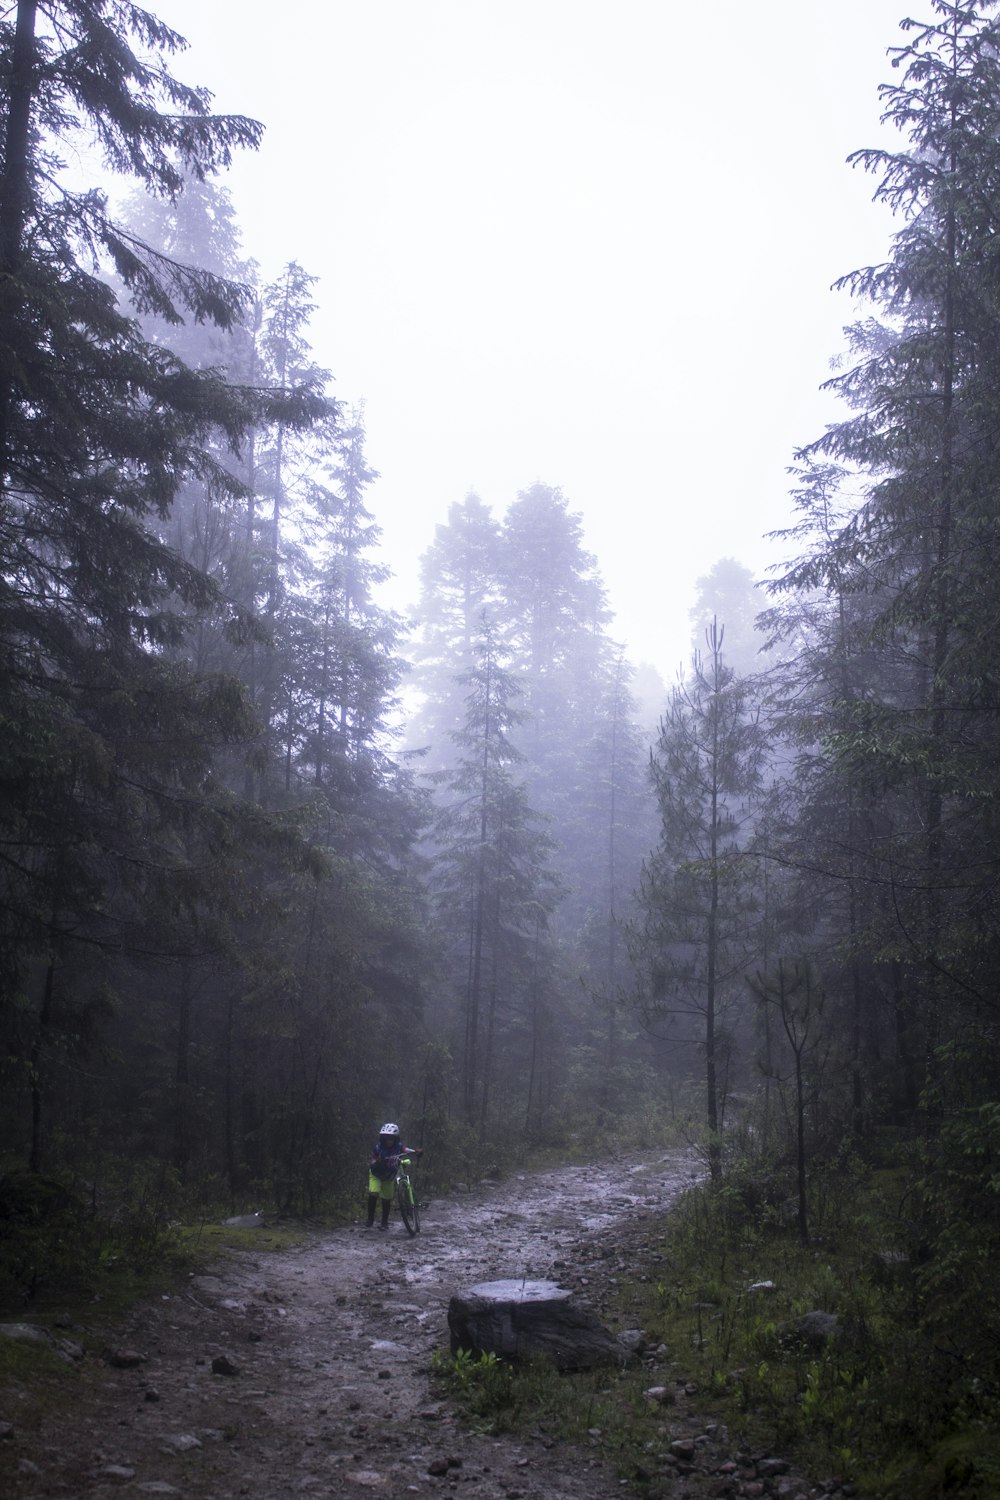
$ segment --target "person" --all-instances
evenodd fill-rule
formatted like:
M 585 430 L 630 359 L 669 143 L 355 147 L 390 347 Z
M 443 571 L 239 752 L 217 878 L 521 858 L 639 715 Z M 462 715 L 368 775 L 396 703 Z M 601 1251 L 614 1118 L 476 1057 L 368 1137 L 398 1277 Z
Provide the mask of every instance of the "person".
M 400 1158 L 404 1156 L 421 1156 L 422 1148 L 402 1145 L 400 1127 L 394 1122 L 387 1122 L 381 1129 L 369 1161 L 369 1183 L 367 1217 L 367 1228 L 373 1228 L 375 1221 L 376 1208 L 381 1198 L 381 1220 L 378 1227 L 382 1231 L 387 1231 L 394 1190 L 394 1182 Z

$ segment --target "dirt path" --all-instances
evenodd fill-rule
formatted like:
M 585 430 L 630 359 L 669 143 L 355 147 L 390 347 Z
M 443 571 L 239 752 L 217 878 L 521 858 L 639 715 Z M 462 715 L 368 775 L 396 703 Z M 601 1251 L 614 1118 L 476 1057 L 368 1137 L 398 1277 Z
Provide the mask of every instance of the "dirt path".
M 31 1430 L 19 1425 L 17 1408 L 0 1412 L 12 1429 L 0 1446 L 0 1487 L 5 1495 L 97 1497 L 118 1493 L 189 1497 L 379 1495 L 393 1497 L 449 1490 L 473 1500 L 589 1500 L 626 1493 L 615 1476 L 584 1452 L 540 1435 L 523 1440 L 470 1435 L 436 1396 L 427 1373 L 432 1351 L 448 1346 L 447 1305 L 453 1291 L 485 1279 L 550 1276 L 589 1293 L 595 1264 L 612 1274 L 594 1248 L 625 1223 L 641 1237 L 642 1219 L 666 1209 L 691 1176 L 687 1159 L 662 1155 L 563 1170 L 556 1177 L 525 1174 L 426 1204 L 420 1236 L 410 1239 L 395 1214 L 387 1234 L 358 1225 L 313 1236 L 293 1251 L 239 1255 L 214 1275 L 194 1276 L 184 1292 L 137 1309 L 115 1336 L 120 1354 L 144 1356 L 135 1367 L 89 1369 L 72 1410 L 52 1413 Z

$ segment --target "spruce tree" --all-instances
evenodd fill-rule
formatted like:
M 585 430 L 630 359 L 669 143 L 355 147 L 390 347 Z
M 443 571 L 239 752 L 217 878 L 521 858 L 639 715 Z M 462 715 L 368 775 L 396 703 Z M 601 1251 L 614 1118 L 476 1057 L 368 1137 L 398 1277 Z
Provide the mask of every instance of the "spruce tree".
M 922 1059 L 922 1083 L 934 1090 L 965 1086 L 973 1073 L 960 1069 L 944 1081 L 941 1048 L 981 1036 L 974 1053 L 982 1065 L 981 1023 L 989 1008 L 998 955 L 989 918 L 994 877 L 989 851 L 995 838 L 997 660 L 991 623 L 998 607 L 992 544 L 1000 450 L 996 228 L 1000 215 L 1000 31 L 993 3 L 935 0 L 929 23 L 905 22 L 907 42 L 893 53 L 900 80 L 884 87 L 885 118 L 905 135 L 906 148 L 865 150 L 854 158 L 878 177 L 877 195 L 903 217 L 887 261 L 846 276 L 843 283 L 880 313 L 853 328 L 847 368 L 830 383 L 856 413 L 831 427 L 802 457 L 845 469 L 862 498 L 853 516 L 789 578 L 797 583 L 835 574 L 852 641 L 862 640 L 870 663 L 864 689 L 844 699 L 830 748 L 837 752 L 845 784 L 879 783 L 881 908 L 887 920 L 879 957 L 902 968 L 901 989 L 917 999 L 907 1030 Z
M 723 631 L 715 621 L 707 636 L 707 654 L 696 656 L 691 680 L 678 685 L 663 720 L 650 765 L 661 822 L 659 842 L 646 863 L 638 896 L 639 912 L 631 931 L 633 955 L 640 978 L 640 991 L 649 1020 L 666 1022 L 682 1045 L 699 1044 L 704 1057 L 704 1091 L 710 1171 L 714 1182 L 721 1176 L 723 1119 L 731 1041 L 739 1026 L 744 977 L 757 955 L 751 919 L 752 880 L 741 854 L 751 840 L 766 743 L 745 688 L 723 659 Z
M 450 978 L 460 1013 L 459 1070 L 462 1115 L 483 1134 L 488 1126 L 500 1039 L 514 1028 L 516 1015 L 533 1009 L 527 1000 L 537 979 L 539 942 L 544 942 L 557 888 L 547 864 L 551 844 L 516 772 L 523 760 L 510 737 L 523 718 L 513 704 L 518 688 L 505 667 L 495 628 L 486 622 L 473 669 L 462 677 L 467 693 L 465 723 L 455 734 L 460 756 L 455 768 L 440 775 L 443 806 L 436 821 L 436 898 L 450 959 Z M 520 1070 L 524 1073 L 527 1047 L 521 1042 Z
M 168 198 L 227 164 L 235 147 L 256 145 L 261 129 L 246 118 L 212 116 L 208 94 L 175 81 L 166 62 L 183 45 L 177 35 L 136 5 L 89 0 L 47 4 L 21 0 L 0 24 L 3 171 L 0 188 L 0 715 L 7 730 L 0 802 L 4 846 L 2 948 L 3 989 L 31 1091 L 31 1162 L 43 1163 L 45 1090 L 61 1050 L 88 1031 L 82 1021 L 113 978 L 97 959 L 137 943 L 151 886 L 189 878 L 182 827 L 201 816 L 203 835 L 218 851 L 232 830 L 232 816 L 210 781 L 213 750 L 250 732 L 245 704 L 229 682 L 193 675 L 174 655 L 194 614 L 220 605 L 218 584 L 169 544 L 164 527 L 180 486 L 193 471 L 224 494 L 237 488 L 212 446 L 218 430 L 234 443 L 262 413 L 262 400 L 211 370 L 195 371 L 163 346 L 149 342 L 94 263 L 113 268 L 139 312 L 233 326 L 246 306 L 243 288 L 164 256 L 112 218 L 104 192 L 73 188 L 62 165 L 78 140 L 92 134 L 109 168 Z

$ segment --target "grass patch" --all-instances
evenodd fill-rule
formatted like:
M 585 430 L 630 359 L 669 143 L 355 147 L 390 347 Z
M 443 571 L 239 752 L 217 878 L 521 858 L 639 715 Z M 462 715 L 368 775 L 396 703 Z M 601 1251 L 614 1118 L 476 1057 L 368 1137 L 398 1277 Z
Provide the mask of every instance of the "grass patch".
M 626 1318 L 658 1331 L 669 1351 L 671 1373 L 698 1385 L 698 1404 L 738 1432 L 747 1446 L 776 1449 L 818 1479 L 836 1473 L 853 1482 L 862 1494 L 913 1500 L 996 1500 L 1000 1446 L 997 1355 L 972 1325 L 942 1322 L 929 1295 L 941 1273 L 941 1254 L 922 1259 L 920 1221 L 913 1216 L 911 1174 L 871 1170 L 847 1157 L 815 1182 L 813 1243 L 801 1244 L 779 1184 L 770 1192 L 759 1174 L 742 1180 L 735 1171 L 722 1189 L 692 1188 L 665 1224 L 655 1251 L 656 1276 L 628 1283 L 610 1314 Z M 989 1302 L 982 1300 L 979 1316 L 989 1322 Z M 816 1312 L 829 1315 L 829 1324 L 807 1316 Z
M 800 1243 L 781 1176 L 732 1172 L 723 1188 L 692 1187 L 655 1232 L 644 1224 L 627 1248 L 593 1247 L 594 1260 L 620 1258 L 597 1310 L 611 1328 L 640 1327 L 667 1351 L 654 1367 L 561 1376 L 545 1364 L 510 1365 L 498 1360 L 437 1359 L 437 1378 L 477 1430 L 537 1434 L 598 1450 L 624 1478 L 652 1485 L 668 1473 L 673 1407 L 660 1407 L 645 1394 L 654 1384 L 697 1393 L 677 1409 L 729 1428 L 731 1448 L 777 1452 L 816 1480 L 837 1476 L 854 1484 L 858 1494 L 888 1500 L 993 1500 L 1000 1494 L 1000 1357 L 989 1281 L 982 1282 L 975 1309 L 947 1321 L 939 1288 L 963 1274 L 963 1254 L 972 1257 L 971 1275 L 983 1258 L 978 1233 L 964 1220 L 962 1237 L 945 1226 L 927 1250 L 927 1222 L 915 1203 L 919 1176 L 913 1171 L 871 1169 L 848 1154 L 814 1178 L 811 1244 Z
M 662 1409 L 644 1394 L 652 1383 L 649 1370 L 605 1368 L 585 1373 L 561 1374 L 544 1358 L 512 1364 L 493 1355 L 473 1356 L 462 1350 L 454 1356 L 438 1353 L 432 1363 L 432 1373 L 439 1388 L 450 1396 L 473 1431 L 485 1434 L 510 1433 L 580 1446 L 614 1466 L 617 1476 L 643 1484 L 677 1475 L 669 1456 L 671 1434 Z

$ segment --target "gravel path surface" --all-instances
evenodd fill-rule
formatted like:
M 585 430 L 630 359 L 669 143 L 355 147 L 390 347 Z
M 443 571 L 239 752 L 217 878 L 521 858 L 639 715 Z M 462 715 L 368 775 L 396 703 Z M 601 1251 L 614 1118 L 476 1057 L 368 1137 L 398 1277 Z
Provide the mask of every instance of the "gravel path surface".
M 452 1292 L 480 1281 L 512 1277 L 550 1277 L 597 1299 L 603 1282 L 636 1269 L 632 1254 L 652 1216 L 664 1213 L 692 1176 L 688 1158 L 663 1153 L 546 1174 L 523 1174 L 426 1203 L 419 1236 L 410 1238 L 395 1213 L 387 1233 L 357 1225 L 310 1236 L 293 1250 L 238 1254 L 210 1273 L 194 1276 L 182 1292 L 140 1306 L 106 1336 L 116 1363 L 86 1359 L 75 1367 L 78 1388 L 70 1405 L 33 1423 L 19 1421 L 18 1390 L 0 1393 L 0 1493 L 11 1497 L 70 1496 L 94 1500 L 113 1494 L 196 1497 L 401 1496 L 449 1491 L 472 1500 L 594 1500 L 633 1493 L 596 1456 L 541 1434 L 525 1439 L 471 1435 L 437 1395 L 428 1376 L 432 1353 L 448 1345 L 447 1306 Z M 671 1495 L 778 1494 L 744 1455 L 743 1470 L 718 1444 L 726 1435 L 701 1435 L 697 1463 L 681 1467 L 658 1492 Z M 700 1433 L 698 1418 L 678 1408 L 670 1414 L 679 1434 Z M 785 1480 L 779 1489 L 789 1496 L 821 1492 Z

